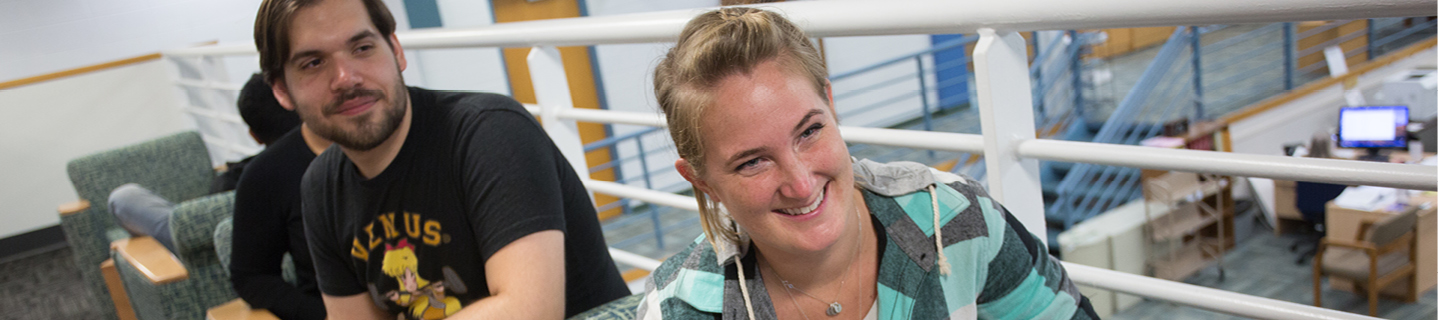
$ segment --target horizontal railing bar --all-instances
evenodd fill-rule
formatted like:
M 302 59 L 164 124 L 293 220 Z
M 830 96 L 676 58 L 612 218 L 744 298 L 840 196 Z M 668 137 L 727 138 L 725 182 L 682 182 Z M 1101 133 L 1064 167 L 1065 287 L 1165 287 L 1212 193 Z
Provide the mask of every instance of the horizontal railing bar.
M 187 79 L 178 79 L 174 81 L 178 85 L 182 86 L 199 88 L 223 90 L 234 91 L 238 92 L 242 89 L 242 85 L 222 82 L 207 81 L 203 81 Z
M 691 197 L 621 184 L 614 182 L 584 179 L 583 183 L 591 191 L 615 196 L 635 199 L 653 204 L 661 205 L 698 212 L 698 205 L 695 199 Z
M 853 70 L 829 76 L 831 81 L 836 81 L 879 68 L 912 59 L 917 56 L 925 55 L 958 47 L 977 41 L 977 36 L 962 36 L 958 39 L 950 40 L 927 49 L 907 54 L 901 55 L 897 57 Z
M 622 250 L 610 247 L 608 250 L 611 256 L 615 262 L 627 265 L 644 270 L 652 272 L 661 265 L 660 261 Z
M 558 113 L 558 117 L 563 119 L 587 122 L 621 124 L 658 127 L 667 127 L 665 120 L 661 114 L 649 112 L 637 112 L 606 110 L 573 108 L 564 110 Z
M 1327 40 L 1319 44 L 1298 52 L 1297 56 L 1304 57 L 1324 51 L 1328 47 L 1336 45 L 1340 45 L 1345 42 L 1355 39 L 1362 36 L 1366 36 L 1365 32 L 1356 31 L 1341 35 L 1336 38 Z
M 1276 42 L 1253 47 L 1234 57 L 1255 57 L 1262 53 L 1266 53 L 1271 50 L 1282 50 L 1282 42 Z M 1214 63 L 1202 66 L 1203 72 L 1215 72 L 1237 64 L 1247 62 L 1245 58 L 1232 58 L 1230 59 L 1222 60 Z M 1282 61 L 1276 61 L 1271 64 L 1278 65 L 1282 65 Z
M 1252 318 L 1273 319 L 1301 318 L 1306 319 L 1377 319 L 1360 315 L 1272 299 L 1237 293 L 1166 280 L 1131 274 L 1068 262 L 1061 262 L 1070 279 L 1078 284 L 1149 298 L 1156 298 L 1188 306 Z M 661 265 L 661 261 L 614 248 L 609 248 L 610 254 L 616 262 L 652 272 Z M 652 190 L 632 187 L 612 190 L 635 196 Z M 676 197 L 692 199 L 684 196 L 672 195 Z
M 1282 27 L 1284 23 L 1272 23 L 1256 29 L 1252 30 L 1231 38 L 1221 40 L 1201 47 L 1201 52 L 1214 52 L 1228 48 L 1230 46 L 1247 41 L 1253 40 L 1267 32 L 1274 31 L 1269 29 L 1278 29 Z
M 1412 27 L 1402 30 L 1381 38 L 1377 40 L 1369 39 L 1369 46 L 1378 47 L 1398 39 L 1412 34 L 1418 31 L 1434 27 L 1434 23 L 1424 23 L 1420 24 L 1416 24 Z
M 1298 39 L 1303 39 L 1329 30 L 1352 22 L 1352 20 L 1348 19 L 1336 21 L 1330 21 L 1318 27 L 1301 32 L 1296 35 Z
M 907 73 L 905 74 L 897 75 L 889 79 L 872 83 L 868 85 L 843 92 L 834 96 L 835 101 L 842 100 L 861 94 L 871 92 L 876 89 L 896 84 L 907 81 L 913 81 L 917 82 L 915 74 Z
M 876 128 L 854 127 L 840 127 L 841 135 L 847 143 L 861 143 L 942 151 L 951 151 L 977 153 L 982 153 L 984 148 L 983 136 L 975 134 L 969 134 Z
M 241 154 L 248 155 L 256 154 L 263 149 L 240 145 L 224 139 L 204 134 L 200 135 L 204 142 Z
M 1111 1 L 1067 1 L 1021 0 L 994 2 L 935 0 L 886 1 L 883 6 L 866 1 L 787 2 L 759 5 L 785 14 L 814 37 L 920 34 L 971 34 L 982 28 L 1020 32 L 1046 30 L 1093 29 L 1186 25 L 1231 24 L 1421 16 L 1438 15 L 1438 8 L 1429 0 L 1271 0 L 1258 2 L 1245 0 L 1176 1 L 1119 0 Z M 399 39 L 406 49 L 559 46 L 665 42 L 674 41 L 686 22 L 710 8 L 504 23 L 468 28 L 448 28 L 398 33 Z M 252 55 L 256 50 L 252 42 L 230 45 L 176 49 L 163 52 L 175 56 L 216 55 Z
M 1326 159 L 1304 158 L 1179 149 L 1171 149 L 1083 142 L 1036 139 L 1023 142 L 1017 147 L 1021 157 L 1058 161 L 1120 166 L 1150 169 L 1169 170 L 1285 180 L 1321 182 L 1351 185 L 1366 185 L 1430 191 L 1438 190 L 1438 173 L 1432 166 Z
M 246 125 L 243 119 L 238 115 L 226 113 L 210 109 L 203 108 L 195 106 L 188 106 L 183 108 L 183 110 L 192 114 L 218 120 L 242 125 Z
M 1256 319 L 1379 319 L 1371 317 L 1285 301 L 1248 295 L 1183 283 L 1142 276 L 1068 262 L 1062 262 L 1063 267 L 1074 283 L 1112 291 L 1159 299 L 1182 305 Z
M 582 148 L 586 152 L 614 145 L 621 141 L 647 134 L 662 129 L 657 127 L 649 128 L 629 133 L 624 135 L 611 137 L 607 138 L 587 144 Z

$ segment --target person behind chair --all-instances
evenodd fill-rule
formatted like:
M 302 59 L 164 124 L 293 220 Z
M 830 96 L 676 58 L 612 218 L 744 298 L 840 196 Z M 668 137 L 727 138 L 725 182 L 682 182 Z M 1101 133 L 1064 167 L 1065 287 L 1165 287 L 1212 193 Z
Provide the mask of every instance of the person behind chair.
M 300 189 L 301 179 L 313 159 L 331 145 L 330 141 L 317 135 L 305 126 L 300 126 L 279 137 L 249 163 L 239 181 L 235 196 L 230 263 L 229 267 L 231 284 L 240 297 L 252 308 L 265 309 L 282 319 L 325 319 L 326 313 L 316 282 L 314 267 L 304 233 L 301 211 Z M 284 112 L 264 115 L 270 117 L 291 116 L 298 120 L 296 115 L 280 106 L 268 84 L 257 74 L 245 88 L 241 101 L 258 101 Z M 295 276 L 293 285 L 283 278 L 283 261 L 288 252 L 293 264 Z
M 559 319 L 629 294 L 607 250 L 595 209 L 579 176 L 530 114 L 514 98 L 486 93 L 439 92 L 405 86 L 401 73 L 407 66 L 402 45 L 394 35 L 394 19 L 380 0 L 267 0 L 261 4 L 254 31 L 262 69 L 281 105 L 298 112 L 306 128 L 336 143 L 313 161 L 302 181 L 302 215 L 319 288 L 330 319 Z
M 688 23 L 655 72 L 655 92 L 681 159 L 674 162 L 678 172 L 693 185 L 705 234 L 656 269 L 638 311 L 643 319 L 861 319 L 868 316 L 880 319 L 1093 319 L 1098 317 L 1059 264 L 1025 228 L 973 180 L 910 162 L 879 163 L 852 159 L 842 139 L 823 60 L 805 33 L 778 14 L 754 8 L 724 8 L 699 15 Z
M 122 185 L 111 192 L 108 199 L 108 207 L 122 227 L 134 235 L 146 235 L 152 237 L 172 252 L 175 251 L 169 225 L 169 217 L 173 213 L 175 204 L 141 185 L 130 183 Z M 292 112 L 287 111 L 274 100 L 267 85 L 259 74 L 254 74 L 241 89 L 237 103 L 237 108 L 243 120 L 249 128 L 250 135 L 262 146 L 268 146 L 300 124 L 300 118 Z M 212 180 L 210 193 L 218 193 L 235 189 L 237 183 L 247 166 L 256 156 L 251 156 L 236 162 L 227 163 L 225 171 Z

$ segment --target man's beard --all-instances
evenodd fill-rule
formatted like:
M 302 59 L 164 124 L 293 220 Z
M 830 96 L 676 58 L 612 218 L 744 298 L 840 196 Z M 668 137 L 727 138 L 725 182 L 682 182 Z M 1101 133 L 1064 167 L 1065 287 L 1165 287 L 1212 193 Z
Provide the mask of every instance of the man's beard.
M 397 129 L 402 121 L 409 103 L 408 92 L 401 79 L 394 88 L 396 99 L 390 100 L 382 91 L 365 89 L 350 89 L 339 94 L 336 100 L 323 108 L 313 113 L 303 112 L 299 114 L 315 133 L 347 149 L 359 151 L 368 151 L 377 147 L 389 138 Z M 329 114 L 345 102 L 358 97 L 373 97 L 377 102 L 390 102 L 387 110 L 380 110 L 372 116 L 380 117 L 378 122 L 371 122 L 366 118 L 358 119 L 357 127 L 352 131 L 343 130 L 338 124 L 324 122 L 322 114 Z

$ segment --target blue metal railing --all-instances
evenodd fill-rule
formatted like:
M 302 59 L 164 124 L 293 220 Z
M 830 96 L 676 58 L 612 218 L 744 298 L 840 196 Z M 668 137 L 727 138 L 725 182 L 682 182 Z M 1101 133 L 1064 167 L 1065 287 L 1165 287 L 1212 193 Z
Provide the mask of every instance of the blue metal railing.
M 1160 85 L 1174 83 L 1191 64 L 1178 58 L 1185 53 L 1182 48 L 1191 44 L 1189 33 L 1194 29 L 1177 27 L 1173 34 L 1163 46 L 1148 68 L 1099 130 L 1092 142 L 1134 144 L 1151 130 L 1141 130 L 1138 120 L 1162 101 L 1175 101 L 1183 91 L 1170 94 L 1174 89 L 1186 86 Z M 1047 211 L 1051 217 L 1061 220 L 1065 229 L 1108 208 L 1104 205 L 1099 205 L 1101 201 L 1114 202 L 1116 196 L 1128 196 L 1136 180 L 1135 169 L 1091 164 L 1076 164 L 1058 185 L 1058 198 Z M 1165 111 L 1174 109 L 1163 103 Z M 1153 95 L 1158 89 L 1163 89 L 1159 95 Z M 1080 190 L 1079 185 L 1089 186 Z
M 1367 28 L 1333 36 L 1330 31 L 1353 21 L 1335 21 L 1297 33 L 1294 23 L 1276 23 L 1261 26 L 1235 36 L 1227 36 L 1204 45 L 1202 35 L 1223 29 L 1220 27 L 1188 27 L 1175 30 L 1138 82 L 1113 112 L 1095 137 L 1094 142 L 1125 144 L 1133 144 L 1159 133 L 1164 123 L 1179 119 L 1198 121 L 1222 115 L 1323 76 L 1315 73 L 1327 66 L 1321 61 L 1302 66 L 1297 61 L 1303 57 L 1320 53 L 1326 47 L 1341 44 L 1366 36 L 1370 43 L 1345 51 L 1346 56 L 1367 54 L 1370 59 L 1396 47 L 1422 40 L 1421 33 L 1434 33 L 1434 22 L 1425 20 L 1406 26 L 1394 19 L 1367 19 Z M 1057 187 L 1058 198 L 1048 209 L 1050 218 L 1059 220 L 1064 228 L 1140 196 L 1138 169 L 1080 164 L 1073 167 Z M 1299 42 L 1312 43 L 1308 37 L 1333 37 L 1301 50 L 1297 47 Z
M 1094 136 L 1093 142 L 1131 144 L 1159 134 L 1163 123 L 1180 118 L 1199 119 L 1221 116 L 1238 108 L 1320 77 L 1314 73 L 1325 66 L 1321 63 L 1299 66 L 1298 59 L 1322 51 L 1321 46 L 1299 50 L 1298 41 L 1323 34 L 1351 21 L 1336 21 L 1298 33 L 1294 23 L 1274 23 L 1243 31 L 1242 27 L 1219 37 L 1206 36 L 1226 26 L 1184 27 L 1176 30 L 1147 69 Z M 935 80 L 940 73 L 968 67 L 971 57 L 934 62 L 933 55 L 964 49 L 978 37 L 965 36 L 920 50 L 831 76 L 831 83 L 860 78 L 867 80 L 861 86 L 834 94 L 836 106 L 862 105 L 840 110 L 841 120 L 899 103 L 912 104 L 917 96 L 916 117 L 905 122 L 905 128 L 973 133 L 979 132 L 976 108 L 949 111 L 972 102 L 969 94 L 936 95 L 942 90 L 960 88 L 969 93 L 974 74 Z M 1034 56 L 1030 67 L 1037 127 L 1046 132 L 1061 131 L 1052 129 L 1086 125 L 1085 116 L 1095 112 L 1085 99 L 1085 90 L 1093 88 L 1082 76 L 1085 69 L 1082 56 L 1092 34 L 1068 31 L 1047 34 L 1033 33 Z M 1046 208 L 1051 219 L 1058 219 L 1064 228 L 1141 196 L 1138 169 L 1075 163 L 1057 186 L 1057 200 Z M 640 183 L 654 189 L 656 175 L 673 173 L 669 165 L 649 166 L 654 152 L 673 152 L 671 144 L 655 141 L 660 128 L 649 128 L 587 144 L 586 151 L 626 144 L 637 147 L 610 162 L 592 167 L 591 171 L 626 167 L 619 183 Z M 600 209 L 623 208 L 625 214 L 604 226 L 608 231 L 647 221 L 655 231 L 614 241 L 613 245 L 621 249 L 653 238 L 661 249 L 665 246 L 662 234 L 698 224 L 697 216 L 665 221 L 659 217 L 674 210 L 623 200 Z M 1370 45 L 1350 50 L 1348 54 L 1382 55 L 1386 49 L 1417 41 L 1413 35 L 1433 32 L 1433 21 L 1423 21 L 1406 26 L 1394 19 L 1371 19 L 1369 27 L 1325 42 L 1331 45 L 1366 35 Z M 983 181 L 985 170 L 982 154 L 957 154 L 953 170 Z M 912 62 L 913 72 L 876 79 L 870 75 L 888 67 L 898 67 Z M 878 160 L 900 160 L 908 149 L 897 149 L 868 155 Z M 945 120 L 968 119 L 958 127 L 940 128 L 937 114 L 946 111 Z M 657 188 L 674 192 L 689 188 L 686 182 L 681 181 Z M 849 147 L 854 155 L 872 147 L 864 144 Z M 916 89 L 893 89 L 906 83 L 917 83 Z M 934 151 L 928 151 L 929 159 L 937 160 Z

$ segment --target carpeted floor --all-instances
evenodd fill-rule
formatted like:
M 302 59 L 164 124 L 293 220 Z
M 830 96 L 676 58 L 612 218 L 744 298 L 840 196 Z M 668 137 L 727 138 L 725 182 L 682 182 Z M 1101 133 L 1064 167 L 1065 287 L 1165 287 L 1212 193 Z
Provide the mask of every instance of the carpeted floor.
M 101 315 L 100 308 L 87 298 L 90 293 L 86 290 L 68 246 L 55 249 L 0 263 L 0 311 L 0 319 L 99 319 Z

